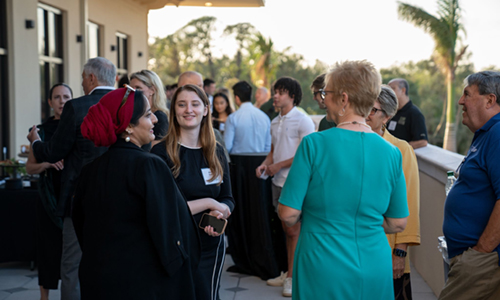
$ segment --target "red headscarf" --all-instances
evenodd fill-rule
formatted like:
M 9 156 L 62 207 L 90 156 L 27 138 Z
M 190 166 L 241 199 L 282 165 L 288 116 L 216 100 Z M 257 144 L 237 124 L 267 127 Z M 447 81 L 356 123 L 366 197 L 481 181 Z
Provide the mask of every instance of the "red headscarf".
M 122 102 L 128 89 L 126 88 L 119 88 L 104 95 L 98 103 L 90 108 L 82 123 L 81 128 L 82 135 L 93 142 L 98 147 L 103 146 L 107 147 L 115 143 L 118 135 L 125 131 L 131 120 L 134 108 L 134 103 L 135 91 L 129 91 L 129 94 L 124 104 L 122 106 Z

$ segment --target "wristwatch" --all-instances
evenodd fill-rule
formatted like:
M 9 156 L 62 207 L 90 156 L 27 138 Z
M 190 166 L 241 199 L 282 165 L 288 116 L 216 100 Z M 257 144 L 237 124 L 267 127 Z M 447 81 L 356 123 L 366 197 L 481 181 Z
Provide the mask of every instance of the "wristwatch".
M 401 249 L 396 248 L 393 250 L 393 254 L 396 256 L 401 257 L 406 257 L 407 255 L 407 251 L 405 251 Z

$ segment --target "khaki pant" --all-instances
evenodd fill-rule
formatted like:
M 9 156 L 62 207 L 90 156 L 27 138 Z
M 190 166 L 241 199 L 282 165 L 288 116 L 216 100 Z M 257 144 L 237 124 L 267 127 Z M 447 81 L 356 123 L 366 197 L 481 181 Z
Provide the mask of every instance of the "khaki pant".
M 439 297 L 439 300 L 465 300 L 472 299 L 476 300 L 485 299 L 499 299 L 500 291 L 500 268 L 498 264 L 499 260 L 497 252 L 487 253 L 482 253 L 470 248 L 466 251 L 450 260 L 450 270 L 448 275 L 448 279 Z

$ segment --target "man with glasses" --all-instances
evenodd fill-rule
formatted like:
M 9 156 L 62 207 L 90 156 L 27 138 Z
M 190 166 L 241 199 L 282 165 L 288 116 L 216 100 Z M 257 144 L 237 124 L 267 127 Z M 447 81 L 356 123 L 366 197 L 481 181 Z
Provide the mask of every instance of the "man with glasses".
M 27 138 L 31 143 L 31 149 L 38 163 L 45 162 L 54 163 L 63 159 L 64 167 L 62 174 L 60 197 L 56 214 L 63 218 L 63 246 L 61 262 L 61 299 L 80 299 L 80 290 L 78 276 L 78 270 L 81 257 L 81 252 L 74 229 L 71 214 L 72 198 L 75 190 L 78 177 L 84 165 L 88 164 L 105 152 L 108 148 L 102 147 L 96 147 L 92 141 L 83 138 L 80 127 L 90 107 L 96 104 L 107 93 L 114 89 L 116 77 L 116 68 L 107 58 L 97 57 L 88 60 L 83 68 L 82 79 L 82 85 L 85 95 L 67 102 L 64 107 L 58 127 L 51 140 L 46 142 L 41 141 L 34 125 Z
M 428 142 L 427 131 L 424 117 L 420 110 L 415 106 L 409 98 L 409 84 L 405 79 L 397 78 L 390 81 L 388 84 L 395 92 L 398 100 L 398 111 L 394 117 L 389 122 L 386 129 L 393 135 L 398 138 L 406 141 L 415 149 L 427 146 Z
M 440 295 L 439 300 L 484 299 L 500 299 L 500 162 L 499 156 L 500 150 L 500 72 L 486 71 L 469 75 L 464 81 L 465 87 L 458 104 L 462 106 L 462 122 L 475 134 L 468 152 L 457 172 L 459 177 L 451 189 L 446 199 L 444 210 L 443 232 L 446 238 L 450 263 L 450 270 L 448 274 L 448 279 Z
M 313 98 L 318 104 L 320 109 L 324 110 L 326 109 L 326 105 L 324 103 L 324 96 L 322 92 L 324 87 L 324 82 L 326 74 L 321 74 L 315 78 L 310 87 L 313 93 Z M 328 120 L 326 115 L 320 122 L 319 124 L 318 131 L 321 131 L 329 129 L 333 127 L 336 127 L 336 123 L 331 120 Z

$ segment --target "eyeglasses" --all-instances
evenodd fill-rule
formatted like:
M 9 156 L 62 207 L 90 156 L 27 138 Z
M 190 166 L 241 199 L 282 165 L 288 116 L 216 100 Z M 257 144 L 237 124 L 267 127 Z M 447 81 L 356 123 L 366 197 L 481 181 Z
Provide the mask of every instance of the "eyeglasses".
M 127 99 L 131 92 L 135 92 L 136 90 L 127 84 L 124 84 L 124 87 L 127 89 L 125 94 L 117 111 L 116 119 L 117 119 L 118 124 L 120 124 L 119 116 L 119 112 L 120 110 L 125 104 L 127 100 Z
M 317 92 L 319 92 L 322 100 L 325 100 L 326 94 L 329 93 L 333 93 L 336 91 L 329 91 L 322 89 L 321 89 Z
M 371 110 L 369 115 L 372 116 L 374 115 L 379 111 L 383 112 L 385 115 L 385 111 L 384 110 L 373 107 Z

